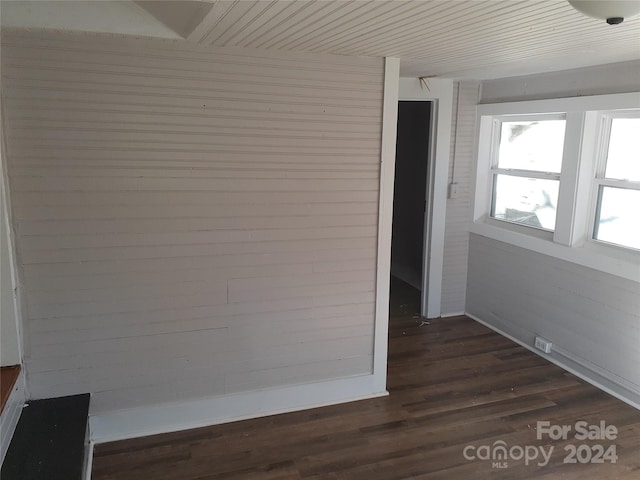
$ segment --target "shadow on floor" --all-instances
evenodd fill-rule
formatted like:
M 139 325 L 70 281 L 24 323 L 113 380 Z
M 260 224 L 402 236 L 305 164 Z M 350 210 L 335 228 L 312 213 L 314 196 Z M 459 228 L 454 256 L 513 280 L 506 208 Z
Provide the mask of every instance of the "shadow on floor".
M 391 276 L 390 298 L 389 311 L 390 319 L 402 317 L 416 318 L 416 320 L 420 320 L 420 291 L 396 277 Z

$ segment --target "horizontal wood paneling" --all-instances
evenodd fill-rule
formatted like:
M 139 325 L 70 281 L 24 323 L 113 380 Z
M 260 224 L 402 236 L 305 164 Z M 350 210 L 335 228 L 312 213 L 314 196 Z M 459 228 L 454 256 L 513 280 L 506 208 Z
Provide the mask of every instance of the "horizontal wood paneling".
M 383 76 L 383 60 L 228 50 L 165 42 L 13 33 L 3 36 L 2 79 L 5 99 L 8 163 L 26 311 L 25 328 L 26 366 L 33 396 L 41 397 L 93 392 L 92 413 L 194 398 L 372 373 L 376 253 Z
M 17 284 L 14 267 L 15 263 L 13 240 L 8 212 L 8 195 L 5 184 L 5 159 L 0 157 L 0 314 L 1 318 L 0 327 L 0 366 L 4 367 L 21 364 L 20 331 L 20 313 L 14 291 Z M 0 156 L 4 154 L 4 141 L 0 139 Z M 6 399 L 3 394 L 2 406 L 4 406 Z
M 474 148 L 475 126 L 475 114 L 479 91 L 478 82 L 466 81 L 457 83 L 454 100 L 454 113 L 452 117 L 451 158 L 449 169 L 449 183 L 456 183 L 457 195 L 447 200 L 442 288 L 442 315 L 457 314 L 465 311 L 465 303 L 467 276 L 469 225 L 472 218 L 472 197 L 474 173 L 473 169 L 475 154 Z
M 103 330 L 106 315 L 67 317 L 51 321 L 47 318 L 36 319 L 32 322 L 31 335 L 35 343 L 57 343 L 74 342 L 76 338 L 86 334 L 88 338 L 110 338 L 128 334 L 133 336 L 137 330 L 174 328 L 185 329 L 190 325 L 198 329 L 202 325 L 224 326 L 228 322 L 247 324 L 264 324 L 274 329 L 282 321 L 287 329 L 291 319 L 300 321 L 294 327 L 307 326 L 318 316 L 323 317 L 323 322 L 314 324 L 320 328 L 333 324 L 333 319 L 346 315 L 369 315 L 372 310 L 373 292 L 361 292 L 318 296 L 312 299 L 300 298 L 239 303 L 211 306 L 189 306 L 182 308 L 154 309 L 143 312 L 127 312 L 108 315 L 110 330 Z
M 635 282 L 490 239 L 472 234 L 470 245 L 467 311 L 532 346 L 536 334 L 549 339 L 554 345 L 554 351 L 599 374 L 640 396 L 640 284 Z
M 540 100 L 545 99 L 638 92 L 640 76 L 640 58 L 633 61 L 621 63 L 611 63 L 583 68 L 540 73 L 540 74 L 497 79 L 482 82 L 482 96 L 480 104 L 519 101 Z

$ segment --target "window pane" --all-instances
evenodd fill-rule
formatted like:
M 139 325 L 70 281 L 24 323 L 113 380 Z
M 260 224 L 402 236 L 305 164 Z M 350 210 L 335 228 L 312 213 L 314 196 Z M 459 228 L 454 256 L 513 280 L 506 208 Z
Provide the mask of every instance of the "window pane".
M 498 161 L 498 167 L 508 169 L 520 169 L 547 172 L 560 173 L 563 153 L 565 126 L 565 120 L 542 120 L 536 121 L 502 122 Z
M 494 203 L 492 207 L 492 214 L 494 218 L 554 231 L 555 225 L 559 183 L 555 180 L 537 179 L 511 176 L 507 175 L 496 175 L 494 197 Z
M 636 190 L 608 187 L 602 187 L 599 216 L 596 220 L 596 229 L 595 238 L 599 240 L 637 249 L 640 249 L 640 191 Z
M 636 181 L 640 181 L 640 118 L 615 118 L 612 122 L 605 177 L 615 179 L 623 179 Z

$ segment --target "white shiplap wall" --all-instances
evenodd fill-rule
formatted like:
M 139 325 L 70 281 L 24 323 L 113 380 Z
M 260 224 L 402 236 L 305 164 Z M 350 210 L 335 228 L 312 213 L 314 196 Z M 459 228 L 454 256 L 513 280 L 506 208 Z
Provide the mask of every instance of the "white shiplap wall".
M 10 227 L 6 169 L 5 163 L 6 159 L 2 124 L 0 119 L 0 366 L 7 366 L 21 364 L 21 360 L 20 313 L 15 292 L 16 285 L 15 278 L 15 259 L 13 237 Z M 4 107 L 0 101 L 0 112 Z
M 591 67 L 549 72 L 542 74 L 503 78 L 482 82 L 481 97 L 481 103 L 497 103 L 513 101 L 522 101 L 570 97 L 637 92 L 640 84 L 640 60 L 602 65 Z
M 442 286 L 442 297 L 441 310 L 443 315 L 459 314 L 465 312 L 469 232 L 469 223 L 472 217 L 472 191 L 474 156 L 475 118 L 479 92 L 479 83 L 474 81 L 456 82 L 454 90 L 449 171 L 449 184 L 456 183 L 457 194 L 447 200 Z
M 45 397 L 92 391 L 92 413 L 372 373 L 376 252 L 384 60 L 222 49 L 167 42 L 52 35 L 38 36 L 12 32 L 2 37 L 2 68 L 10 183 L 25 301 L 25 362 L 32 396 Z

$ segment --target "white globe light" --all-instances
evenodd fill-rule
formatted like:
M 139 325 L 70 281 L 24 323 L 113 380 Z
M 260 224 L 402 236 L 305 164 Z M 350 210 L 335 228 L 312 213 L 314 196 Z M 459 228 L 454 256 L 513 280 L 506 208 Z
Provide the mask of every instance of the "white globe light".
M 567 0 L 575 9 L 588 16 L 599 19 L 605 20 L 610 24 L 615 24 L 622 23 L 623 20 L 634 16 L 640 13 L 640 0 Z

